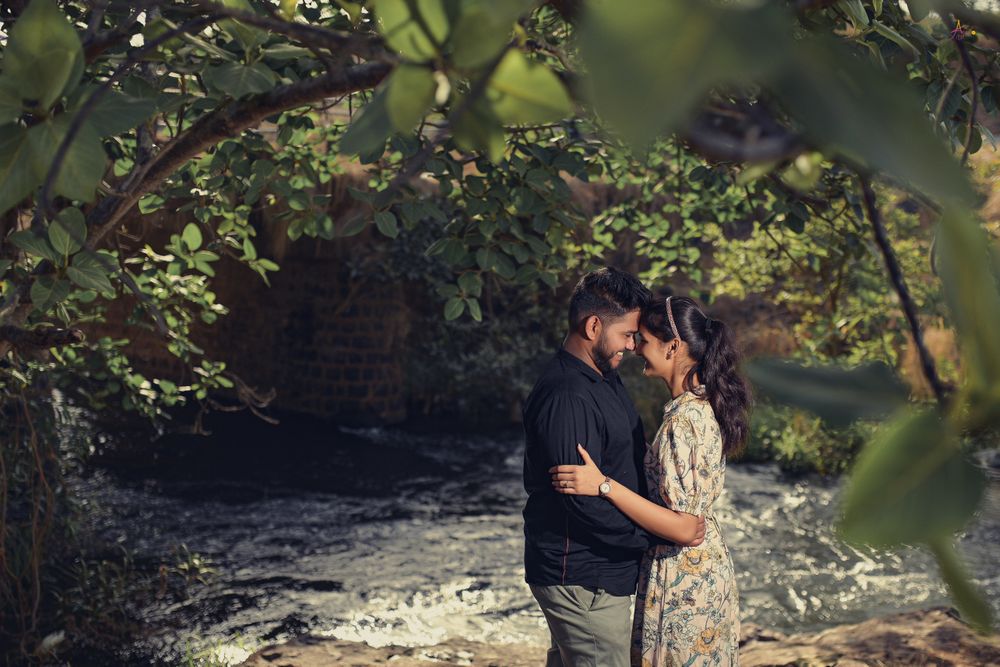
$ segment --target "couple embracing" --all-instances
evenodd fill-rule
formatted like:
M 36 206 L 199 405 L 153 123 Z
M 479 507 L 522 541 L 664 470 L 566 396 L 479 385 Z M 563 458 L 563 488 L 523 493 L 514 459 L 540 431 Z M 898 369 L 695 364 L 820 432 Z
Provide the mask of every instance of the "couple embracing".
M 738 660 L 739 610 L 733 564 L 711 507 L 722 491 L 726 457 L 744 444 L 748 431 L 749 390 L 737 369 L 736 347 L 726 325 L 705 315 L 689 297 L 654 298 L 636 277 L 612 267 L 587 274 L 576 286 L 569 307 L 569 331 L 562 348 L 548 364 L 524 405 L 525 448 L 524 477 L 528 498 L 524 511 L 526 579 L 547 621 L 552 641 L 546 667 L 593 667 L 691 665 L 736 665 Z M 615 370 L 629 350 L 645 359 L 644 376 L 665 382 L 672 395 L 656 435 L 647 447 L 640 417 Z M 628 616 L 636 592 L 634 620 Z

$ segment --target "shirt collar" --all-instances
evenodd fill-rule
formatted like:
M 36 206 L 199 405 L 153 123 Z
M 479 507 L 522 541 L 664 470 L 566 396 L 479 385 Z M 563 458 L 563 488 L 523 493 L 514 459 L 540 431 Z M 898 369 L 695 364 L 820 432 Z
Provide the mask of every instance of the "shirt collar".
M 615 374 L 613 371 L 607 375 L 603 375 L 594 369 L 585 362 L 563 348 L 560 348 L 557 355 L 563 363 L 579 371 L 592 381 L 597 382 L 605 380 L 611 380 Z

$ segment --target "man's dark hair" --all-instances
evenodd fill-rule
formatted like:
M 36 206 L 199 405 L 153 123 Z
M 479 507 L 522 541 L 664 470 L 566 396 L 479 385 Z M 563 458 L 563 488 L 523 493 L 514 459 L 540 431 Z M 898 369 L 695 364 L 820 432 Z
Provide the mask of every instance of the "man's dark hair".
M 593 315 L 597 315 L 605 323 L 613 322 L 631 311 L 643 308 L 651 298 L 651 293 L 635 276 L 612 267 L 606 267 L 584 275 L 575 287 L 570 302 L 568 323 L 571 330 L 578 328 L 582 322 Z

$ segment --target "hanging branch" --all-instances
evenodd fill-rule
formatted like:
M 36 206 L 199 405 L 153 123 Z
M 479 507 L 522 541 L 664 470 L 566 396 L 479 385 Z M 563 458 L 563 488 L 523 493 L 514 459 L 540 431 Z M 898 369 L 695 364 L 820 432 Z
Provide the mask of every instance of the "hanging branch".
M 41 327 L 33 329 L 24 329 L 16 326 L 4 325 L 0 327 L 0 341 L 5 341 L 17 348 L 29 348 L 42 349 L 67 345 L 82 342 L 86 338 L 80 329 L 61 329 L 53 327 Z
M 279 112 L 310 104 L 329 97 L 372 88 L 384 79 L 393 67 L 387 63 L 375 62 L 352 66 L 299 82 L 278 87 L 267 92 L 243 98 L 238 102 L 220 108 L 201 117 L 189 128 L 169 143 L 137 173 L 127 189 L 102 200 L 87 216 L 88 229 L 93 229 L 87 244 L 91 249 L 96 248 L 107 234 L 114 230 L 131 207 L 186 161 L 225 138 L 239 135 L 242 131 Z
M 228 18 L 291 38 L 311 48 L 322 48 L 334 53 L 345 53 L 369 60 L 394 61 L 394 56 L 385 50 L 380 40 L 363 35 L 342 32 L 323 27 L 295 21 L 287 21 L 227 6 L 212 0 L 195 0 L 195 4 L 214 16 Z
M 887 235 L 876 200 L 869 177 L 859 173 L 867 215 L 872 225 L 875 240 L 883 256 L 891 280 L 902 306 L 919 355 L 923 372 L 940 406 L 944 407 L 948 401 L 945 387 L 937 373 L 934 360 L 925 345 L 914 301 L 906 285 L 898 260 Z
M 975 119 L 979 104 L 979 89 L 975 74 L 974 67 L 966 45 L 963 40 L 959 39 L 956 44 L 964 66 L 969 76 L 972 89 L 972 96 L 971 107 L 968 120 L 967 133 L 961 158 L 961 164 L 965 165 L 968 159 L 973 135 Z

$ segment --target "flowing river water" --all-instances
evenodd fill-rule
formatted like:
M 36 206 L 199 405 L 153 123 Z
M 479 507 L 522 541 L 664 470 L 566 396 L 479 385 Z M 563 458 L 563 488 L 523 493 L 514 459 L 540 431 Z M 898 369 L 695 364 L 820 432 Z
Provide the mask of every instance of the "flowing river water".
M 132 550 L 138 563 L 156 564 L 181 545 L 210 561 L 214 572 L 205 585 L 193 585 L 186 599 L 149 603 L 142 615 L 152 631 L 147 639 L 121 653 L 125 664 L 173 663 L 196 656 L 236 665 L 258 647 L 306 632 L 373 644 L 426 645 L 457 637 L 496 642 L 548 643 L 544 621 L 523 581 L 521 511 L 525 495 L 520 483 L 523 445 L 517 432 L 499 436 L 442 434 L 385 428 L 347 429 L 324 425 L 273 428 L 261 423 L 206 438 L 172 437 L 130 456 L 101 457 L 102 464 L 74 483 L 99 534 Z M 725 493 L 715 507 L 737 568 L 743 620 L 788 633 L 813 630 L 900 610 L 947 604 L 948 598 L 925 551 L 875 552 L 845 546 L 834 533 L 840 484 L 815 478 L 788 479 L 772 464 L 739 464 L 728 467 Z M 994 481 L 982 511 L 960 540 L 960 548 L 974 577 L 997 609 L 1000 598 L 1000 494 Z

